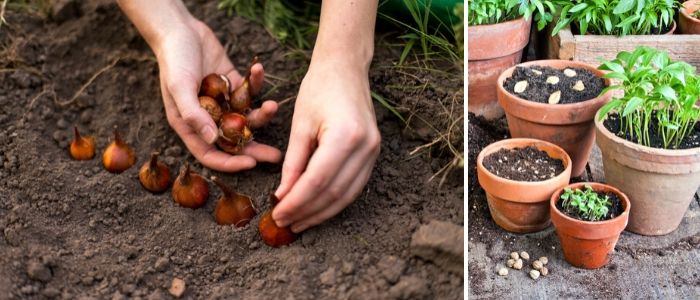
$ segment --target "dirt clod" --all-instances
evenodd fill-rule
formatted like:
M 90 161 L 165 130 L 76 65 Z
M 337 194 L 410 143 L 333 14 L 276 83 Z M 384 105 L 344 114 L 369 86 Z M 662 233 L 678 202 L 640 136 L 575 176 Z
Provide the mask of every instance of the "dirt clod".
M 180 298 L 184 293 L 186 289 L 186 285 L 185 281 L 179 278 L 173 278 L 171 285 L 169 289 L 169 293 L 176 298 Z
M 337 273 L 335 268 L 331 267 L 321 274 L 319 277 L 320 282 L 324 285 L 329 286 L 335 284 L 337 277 Z
M 170 262 L 168 258 L 166 257 L 161 257 L 156 261 L 154 267 L 157 272 L 161 272 L 165 271 L 168 267 Z
M 413 235 L 410 246 L 411 254 L 433 262 L 445 270 L 459 274 L 463 274 L 464 240 L 464 227 L 448 222 L 434 220 L 425 225 L 421 225 Z
M 406 262 L 398 257 L 392 256 L 385 256 L 378 262 L 377 267 L 380 269 L 383 276 L 389 283 L 393 284 L 397 282 L 399 278 L 403 273 L 406 267 Z
M 415 276 L 404 276 L 397 284 L 390 288 L 389 293 L 388 299 L 399 299 L 403 300 L 414 299 L 429 299 L 430 291 L 426 282 L 422 279 Z
M 33 260 L 27 264 L 27 271 L 26 269 L 27 274 L 30 279 L 43 282 L 47 282 L 51 280 L 52 276 L 51 269 L 43 263 L 39 261 Z

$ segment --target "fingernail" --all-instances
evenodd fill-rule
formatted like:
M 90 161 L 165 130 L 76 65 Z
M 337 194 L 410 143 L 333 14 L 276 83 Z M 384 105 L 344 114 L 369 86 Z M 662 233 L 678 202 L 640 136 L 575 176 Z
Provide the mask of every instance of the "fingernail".
M 273 214 L 273 220 L 278 227 L 284 227 L 289 225 L 289 220 L 285 218 L 287 217 L 281 216 L 283 217 L 278 217 L 276 218 Z
M 292 226 L 291 229 L 294 233 L 298 233 L 303 231 L 308 228 L 308 226 L 304 224 L 296 224 Z
M 208 144 L 212 144 L 216 141 L 217 135 L 213 128 L 209 126 L 205 126 L 201 129 L 200 133 L 202 137 Z

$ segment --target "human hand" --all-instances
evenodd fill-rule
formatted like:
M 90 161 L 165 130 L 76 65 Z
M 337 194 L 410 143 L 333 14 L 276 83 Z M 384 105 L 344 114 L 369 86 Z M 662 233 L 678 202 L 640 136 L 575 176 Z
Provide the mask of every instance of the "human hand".
M 181 138 L 194 157 L 206 167 L 221 171 L 233 172 L 253 168 L 258 161 L 278 163 L 281 159 L 281 152 L 276 148 L 251 141 L 243 149 L 242 154 L 233 156 L 217 149 L 213 144 L 218 136 L 216 125 L 208 113 L 200 107 L 197 95 L 202 78 L 211 73 L 225 74 L 235 88 L 243 83 L 243 78 L 236 70 L 228 58 L 222 46 L 208 26 L 197 20 L 193 18 L 178 23 L 165 33 L 153 47 L 157 57 L 160 70 L 160 82 L 163 101 L 168 122 Z M 249 126 L 255 128 L 265 125 L 274 115 L 279 107 L 275 101 L 265 101 L 260 108 L 252 111 L 248 116 Z M 260 63 L 253 65 L 250 79 L 253 93 L 258 93 L 263 84 L 264 70 Z
M 301 85 L 295 105 L 289 144 L 283 166 L 281 183 L 275 194 L 282 200 L 274 209 L 272 216 L 278 226 L 290 226 L 295 233 L 319 224 L 337 214 L 357 197 L 367 182 L 380 149 L 380 134 L 378 130 L 370 94 L 367 70 L 353 64 L 338 62 L 312 64 Z

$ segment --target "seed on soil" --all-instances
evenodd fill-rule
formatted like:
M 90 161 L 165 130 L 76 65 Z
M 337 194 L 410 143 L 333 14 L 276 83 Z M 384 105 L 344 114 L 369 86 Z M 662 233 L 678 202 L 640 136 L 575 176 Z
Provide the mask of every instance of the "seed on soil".
M 566 76 L 571 77 L 575 77 L 577 74 L 574 70 L 567 68 L 563 70 L 563 72 Z
M 515 260 L 518 260 L 519 258 L 519 254 L 516 252 L 512 252 L 510 255 L 511 258 Z
M 508 271 L 507 268 L 503 267 L 501 267 L 498 271 L 498 275 L 503 276 L 504 276 L 508 275 Z
M 514 268 L 518 270 L 522 269 L 523 265 L 523 260 L 521 259 L 517 259 L 514 264 L 513 267 Z
M 506 264 L 507 267 L 512 268 L 513 268 L 514 264 L 515 264 L 515 260 L 513 259 L 509 259 Z
M 186 287 L 185 281 L 179 278 L 173 278 L 171 285 L 169 289 L 169 293 L 176 298 L 179 298 L 184 294 Z
M 525 91 L 528 85 L 528 81 L 524 80 L 516 83 L 514 87 L 514 91 L 517 93 L 521 93 Z
M 531 69 L 532 72 L 537 75 L 541 75 L 543 73 L 540 71 L 535 69 Z
M 538 260 L 541 262 L 542 262 L 543 265 L 546 265 L 548 262 L 548 258 L 543 256 L 544 257 L 540 257 Z
M 548 269 L 546 267 L 542 267 L 542 270 L 541 268 L 540 272 L 542 276 L 547 276 L 548 274 Z
M 561 96 L 561 91 L 555 91 L 549 96 L 548 103 L 551 104 L 555 104 L 559 103 Z
M 579 91 L 583 91 L 585 88 L 583 82 L 580 80 L 578 80 L 572 88 L 574 90 Z
M 528 253 L 524 251 L 521 251 L 520 253 L 520 257 L 525 260 L 529 260 L 529 258 L 530 258 Z M 539 163 L 541 161 L 539 160 L 535 162 Z
M 537 260 L 536 260 L 532 263 L 532 267 L 537 270 L 541 270 L 543 267 L 543 265 L 541 261 Z
M 536 270 L 531 270 L 529 273 L 530 277 L 535 280 L 539 278 L 540 274 L 540 272 Z
M 558 83 L 560 79 L 556 76 L 550 76 L 546 78 L 546 83 L 551 84 L 553 85 Z

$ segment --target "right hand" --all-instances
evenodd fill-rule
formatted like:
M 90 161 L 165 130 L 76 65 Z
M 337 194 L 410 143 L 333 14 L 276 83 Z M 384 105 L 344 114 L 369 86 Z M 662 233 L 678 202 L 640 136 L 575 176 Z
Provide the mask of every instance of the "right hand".
M 233 172 L 253 168 L 257 162 L 280 162 L 282 157 L 281 152 L 276 148 L 251 141 L 244 148 L 240 155 L 231 155 L 217 149 L 213 143 L 217 140 L 218 130 L 213 120 L 207 112 L 199 106 L 198 93 L 201 80 L 210 73 L 225 74 L 235 88 L 243 83 L 243 78 L 236 70 L 216 37 L 207 25 L 196 19 L 190 19 L 176 24 L 167 24 L 171 27 L 153 47 L 156 54 L 160 71 L 160 82 L 163 101 L 168 121 L 171 126 L 181 138 L 193 156 L 205 166 L 218 171 Z M 259 109 L 255 109 L 248 115 L 249 127 L 254 128 L 264 126 L 276 113 L 278 106 L 275 101 L 265 101 Z M 263 83 L 264 71 L 260 63 L 253 65 L 250 79 L 254 94 L 260 91 Z

